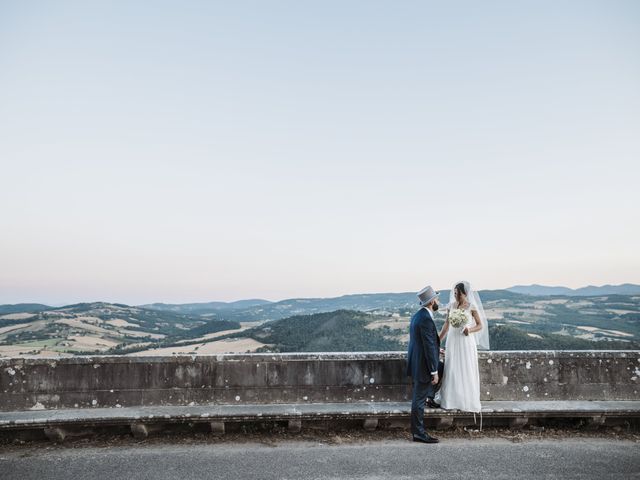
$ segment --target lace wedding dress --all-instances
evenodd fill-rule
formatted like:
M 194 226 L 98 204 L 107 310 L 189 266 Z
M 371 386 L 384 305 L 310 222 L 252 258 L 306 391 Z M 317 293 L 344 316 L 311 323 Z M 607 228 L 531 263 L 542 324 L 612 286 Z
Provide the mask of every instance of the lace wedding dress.
M 471 412 L 480 412 L 481 408 L 480 399 L 480 384 L 476 341 L 472 334 L 466 336 L 462 333 L 464 328 L 454 328 L 450 326 L 447 335 L 443 378 L 440 392 L 441 396 L 441 407 L 445 409 L 456 409 Z M 466 326 L 471 329 L 475 323 L 471 315 L 471 306 L 464 310 L 468 318 Z
M 456 328 L 449 326 L 447 335 L 443 378 L 440 393 L 440 399 L 441 407 L 445 409 L 454 409 L 476 413 L 481 411 L 480 394 L 480 384 L 477 348 L 489 349 L 488 325 L 480 299 L 477 293 L 473 292 L 468 282 L 463 282 L 465 286 L 469 304 L 466 308 L 462 308 L 467 317 L 466 327 L 471 328 L 475 326 L 475 321 L 472 316 L 472 311 L 476 310 L 483 324 L 483 329 L 476 333 L 471 333 L 466 337 L 463 332 L 464 327 Z M 449 311 L 458 307 L 455 301 L 454 292 L 452 288 L 449 306 Z

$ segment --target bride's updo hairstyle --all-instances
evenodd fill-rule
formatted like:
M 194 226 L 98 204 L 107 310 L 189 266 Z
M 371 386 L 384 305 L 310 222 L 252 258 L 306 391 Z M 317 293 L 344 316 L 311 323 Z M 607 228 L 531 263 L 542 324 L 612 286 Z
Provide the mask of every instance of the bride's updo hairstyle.
M 467 294 L 464 283 L 463 282 L 459 282 L 455 287 L 458 291 L 460 294 L 464 294 L 466 296 Z

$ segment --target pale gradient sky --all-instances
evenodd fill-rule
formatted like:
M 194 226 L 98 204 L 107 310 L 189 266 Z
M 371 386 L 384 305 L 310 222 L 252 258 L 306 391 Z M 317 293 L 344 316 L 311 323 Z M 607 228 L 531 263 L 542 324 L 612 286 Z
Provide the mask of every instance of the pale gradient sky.
M 429 283 L 442 289 L 464 276 L 481 289 L 532 283 L 577 285 L 640 282 L 638 193 L 640 185 L 640 1 L 470 1 L 174 2 L 0 1 L 0 304 L 31 301 L 55 304 L 99 300 L 139 303 L 328 296 L 359 292 L 414 291 Z

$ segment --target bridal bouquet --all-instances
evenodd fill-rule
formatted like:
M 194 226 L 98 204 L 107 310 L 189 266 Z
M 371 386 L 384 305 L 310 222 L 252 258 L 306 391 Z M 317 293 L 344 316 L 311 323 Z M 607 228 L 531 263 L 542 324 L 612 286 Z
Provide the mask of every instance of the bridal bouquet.
M 460 309 L 455 309 L 449 312 L 449 323 L 452 327 L 456 328 L 460 328 L 465 326 L 467 322 L 467 316 L 464 310 Z

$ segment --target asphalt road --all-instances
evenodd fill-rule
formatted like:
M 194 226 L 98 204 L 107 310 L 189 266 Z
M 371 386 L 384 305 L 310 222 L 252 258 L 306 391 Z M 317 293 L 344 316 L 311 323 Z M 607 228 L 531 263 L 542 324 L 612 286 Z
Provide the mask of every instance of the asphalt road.
M 360 444 L 329 445 L 310 442 L 283 442 L 271 446 L 251 443 L 204 445 L 183 445 L 167 444 L 69 448 L 64 447 L 11 449 L 0 453 L 0 476 L 3 480 L 58 479 L 62 480 L 89 479 L 95 480 L 230 479 L 383 479 L 387 480 L 412 478 L 449 480 L 458 478 L 481 479 L 587 479 L 640 478 L 640 444 L 626 440 L 588 439 L 535 440 L 516 443 L 501 439 L 449 439 L 438 445 L 426 445 L 396 440 L 368 442 Z

